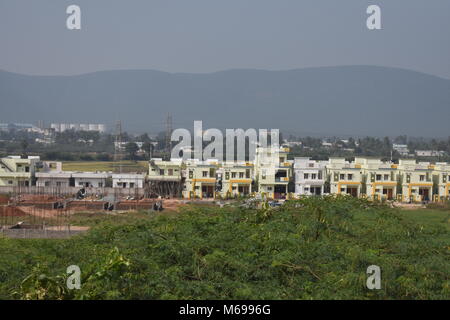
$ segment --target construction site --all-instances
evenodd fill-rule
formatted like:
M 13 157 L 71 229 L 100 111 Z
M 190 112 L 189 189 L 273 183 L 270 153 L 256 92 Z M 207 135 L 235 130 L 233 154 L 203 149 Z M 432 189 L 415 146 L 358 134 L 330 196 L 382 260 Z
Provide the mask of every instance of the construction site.
M 88 188 L 81 188 L 74 192 L 78 188 L 55 188 L 51 191 L 47 188 L 13 187 L 8 194 L 0 194 L 0 222 L 1 234 L 9 237 L 20 238 L 66 238 L 88 230 L 90 228 L 73 225 L 71 218 L 75 213 L 96 213 L 146 211 L 158 211 L 167 210 L 176 211 L 179 205 L 186 201 L 175 199 L 163 199 L 154 195 L 151 199 L 138 189 L 102 188 L 93 190 Z

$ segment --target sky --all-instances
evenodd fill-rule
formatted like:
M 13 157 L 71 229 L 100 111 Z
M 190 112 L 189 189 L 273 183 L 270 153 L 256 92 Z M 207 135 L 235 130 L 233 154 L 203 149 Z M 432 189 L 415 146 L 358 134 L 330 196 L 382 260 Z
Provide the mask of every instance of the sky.
M 442 0 L 222 0 L 37 0 L 0 0 L 0 70 L 32 75 L 71 75 L 106 70 L 131 69 L 152 69 L 170 72 L 203 73 L 231 69 L 250 68 L 270 70 L 280 70 L 322 66 L 359 65 L 372 65 L 403 68 L 422 72 L 450 79 L 450 0 Z M 373 4 L 380 5 L 382 12 L 382 30 L 369 31 L 366 26 L 367 7 Z M 81 30 L 68 30 L 66 26 L 66 8 L 73 3 L 81 7 Z

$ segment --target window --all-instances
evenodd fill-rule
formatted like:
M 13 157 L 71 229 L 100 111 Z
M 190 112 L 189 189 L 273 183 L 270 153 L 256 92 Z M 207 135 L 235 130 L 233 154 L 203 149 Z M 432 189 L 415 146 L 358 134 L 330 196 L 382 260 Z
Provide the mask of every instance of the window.
M 62 186 L 62 182 L 58 181 L 59 182 L 56 182 L 57 187 L 61 187 Z
M 231 172 L 232 178 L 236 178 L 236 172 L 232 172 L 232 174 Z
M 168 169 L 168 174 L 169 176 L 173 176 L 173 169 Z
M 384 181 L 389 181 L 389 176 L 390 175 L 386 174 L 384 176 Z
M 25 172 L 30 172 L 30 167 L 28 166 L 25 167 Z
M 164 169 L 160 169 L 160 175 L 164 175 L 165 174 L 165 170 Z
M 240 179 L 244 178 L 244 172 L 239 172 L 239 178 L 242 178 Z
M 320 170 L 318 174 L 318 179 L 321 180 L 322 180 L 322 173 Z
M 227 172 L 225 172 L 225 179 L 228 180 L 230 179 L 230 174 L 227 170 Z
M 191 170 L 189 170 L 189 179 L 193 179 L 193 171 Z
M 353 174 L 348 174 L 348 179 L 349 181 L 353 180 Z
M 304 174 L 304 178 L 305 180 L 309 179 L 309 174 L 307 173 Z
M 236 186 L 232 186 L 232 190 L 236 190 L 238 188 Z
M 130 188 L 134 188 L 135 184 L 136 183 L 130 183 Z
M 99 182 L 98 185 L 98 187 L 101 187 L 99 188 L 103 187 L 103 182 Z M 59 183 L 60 183 L 60 182 L 59 181 Z
M 203 171 L 202 174 L 203 177 L 208 177 L 208 171 Z
M 44 185 L 45 187 L 49 187 L 50 185 L 50 181 L 45 181 Z
M 267 187 L 267 189 L 268 191 L 272 191 L 272 187 Z
M 340 174 L 340 180 L 345 180 L 345 174 Z
M 311 173 L 311 179 L 315 180 L 317 178 L 317 174 L 313 173 L 312 175 Z
M 195 185 L 195 190 L 199 190 L 200 188 L 201 187 L 197 185 L 196 187 Z
M 284 157 L 280 157 L 280 161 L 282 164 L 285 160 L 285 158 Z
M 420 181 L 425 181 L 425 175 L 420 175 Z
M 250 178 L 250 169 L 246 169 L 246 178 Z
M 262 179 L 266 179 L 266 171 L 267 170 L 263 169 L 261 175 L 262 173 Z
M 381 174 L 377 174 L 376 176 L 376 180 L 379 181 L 383 180 L 382 179 L 382 175 Z
M 313 163 L 309 163 L 309 167 L 311 168 L 315 166 L 314 165 Z

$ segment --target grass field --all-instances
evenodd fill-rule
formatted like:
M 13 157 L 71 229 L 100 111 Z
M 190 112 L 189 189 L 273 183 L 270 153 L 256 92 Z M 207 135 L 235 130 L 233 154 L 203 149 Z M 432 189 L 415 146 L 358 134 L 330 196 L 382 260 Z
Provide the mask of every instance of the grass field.
M 85 234 L 62 240 L 0 238 L 0 299 L 280 299 L 450 299 L 450 210 L 423 209 L 419 210 L 400 210 L 347 197 L 325 197 L 299 200 L 278 208 L 249 209 L 234 205 L 221 208 L 201 205 L 186 205 L 177 212 L 160 212 L 147 211 L 115 213 L 78 213 L 72 217 L 71 223 L 93 227 Z M 65 289 L 66 267 L 75 264 L 82 269 L 82 289 L 73 291 Z M 368 290 L 366 268 L 371 265 L 379 265 L 382 271 L 382 290 Z
M 148 172 L 148 163 L 145 161 L 121 161 L 117 162 L 111 161 L 68 161 L 63 163 L 63 171 L 85 171 L 89 172 L 98 171 L 117 171 L 119 168 L 119 166 L 122 166 L 122 172 Z

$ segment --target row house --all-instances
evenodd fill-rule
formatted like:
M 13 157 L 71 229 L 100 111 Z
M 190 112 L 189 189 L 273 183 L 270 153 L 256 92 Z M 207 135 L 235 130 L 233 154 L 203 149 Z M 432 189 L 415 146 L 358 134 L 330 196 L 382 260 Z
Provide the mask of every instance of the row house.
M 258 192 L 267 198 L 272 199 L 286 199 L 289 192 L 289 186 L 292 181 L 293 173 L 293 161 L 287 159 L 289 148 L 283 147 L 256 147 L 255 164 L 256 171 L 255 178 Z
M 433 175 L 436 167 L 428 162 L 422 162 L 416 163 L 416 160 L 400 160 L 398 167 L 401 173 L 402 195 L 402 200 L 414 202 L 423 201 L 429 201 L 433 200 Z
M 215 198 L 217 190 L 216 189 L 216 183 L 217 179 L 216 174 L 219 167 L 219 161 L 215 159 L 210 159 L 202 161 L 195 159 L 185 161 L 185 180 L 183 192 L 182 191 L 183 198 L 190 199 L 209 199 Z
M 326 167 L 327 161 L 315 161 L 308 158 L 300 157 L 296 157 L 294 160 L 295 189 L 295 195 L 321 195 L 325 192 L 324 188 L 327 175 L 326 174 Z
M 437 185 L 437 189 L 439 200 L 449 199 L 450 197 L 450 165 L 449 163 L 445 163 L 439 162 L 441 163 L 436 163 L 434 170 L 436 178 Z
M 346 161 L 344 158 L 330 158 L 327 165 L 327 172 L 329 177 L 330 183 L 330 193 L 335 194 L 347 194 L 352 196 L 357 197 L 361 196 L 362 190 L 363 175 L 363 171 L 362 164 L 353 162 Z
M 217 176 L 217 190 L 222 198 L 232 198 L 242 196 L 249 196 L 253 192 L 252 188 L 254 171 L 254 164 L 249 162 L 224 162 L 218 171 Z
M 34 175 L 36 168 L 36 164 L 40 162 L 40 157 L 31 156 L 24 158 L 20 156 L 7 156 L 9 157 L 0 158 L 0 186 L 31 186 L 33 183 Z
M 361 167 L 363 176 L 362 177 L 363 188 L 365 188 L 364 194 L 370 199 L 383 200 L 396 200 L 398 192 L 398 185 L 399 173 L 397 165 L 390 162 L 384 162 L 379 159 L 361 158 L 355 158 L 355 165 Z

